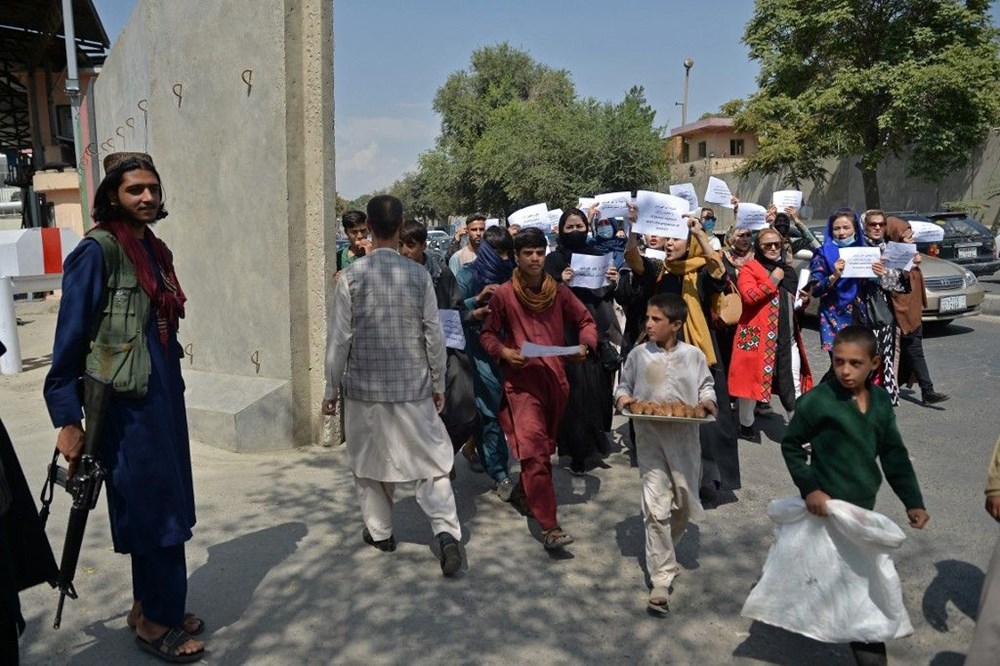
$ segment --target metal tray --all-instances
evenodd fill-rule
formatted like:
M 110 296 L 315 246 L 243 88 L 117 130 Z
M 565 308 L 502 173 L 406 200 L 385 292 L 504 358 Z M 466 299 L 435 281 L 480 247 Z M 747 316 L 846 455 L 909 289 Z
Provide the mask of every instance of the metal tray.
M 621 413 L 629 419 L 668 422 L 696 424 L 710 423 L 716 420 L 712 414 L 707 414 L 705 418 L 700 419 L 696 418 L 667 416 L 647 415 L 634 414 L 626 407 Z

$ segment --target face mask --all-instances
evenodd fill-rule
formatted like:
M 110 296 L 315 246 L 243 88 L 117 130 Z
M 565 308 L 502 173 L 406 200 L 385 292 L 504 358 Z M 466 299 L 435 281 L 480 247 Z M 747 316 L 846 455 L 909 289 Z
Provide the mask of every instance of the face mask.
M 706 232 L 710 232 L 714 229 L 716 222 L 716 218 L 712 217 L 709 217 L 702 220 L 702 224 L 703 228 Z
M 855 240 L 855 235 L 852 235 L 846 238 L 840 239 L 834 238 L 833 240 L 834 244 L 838 247 L 848 247 L 854 244 Z
M 562 241 L 565 246 L 572 249 L 579 249 L 585 247 L 588 234 L 586 231 L 574 231 L 562 233 Z
M 605 225 L 597 228 L 596 234 L 598 238 L 605 239 L 611 239 L 614 235 L 614 228 L 610 225 Z

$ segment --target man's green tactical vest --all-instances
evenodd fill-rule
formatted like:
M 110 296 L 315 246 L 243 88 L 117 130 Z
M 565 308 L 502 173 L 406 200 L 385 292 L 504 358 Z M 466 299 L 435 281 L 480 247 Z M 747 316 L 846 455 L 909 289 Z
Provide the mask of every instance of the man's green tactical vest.
M 106 281 L 100 315 L 92 327 L 90 349 L 86 358 L 85 368 L 88 373 L 112 384 L 115 393 L 126 397 L 139 398 L 147 394 L 150 371 L 150 357 L 145 332 L 150 312 L 150 300 L 139 284 L 134 266 L 113 234 L 103 229 L 91 229 L 86 236 L 97 241 L 102 248 Z

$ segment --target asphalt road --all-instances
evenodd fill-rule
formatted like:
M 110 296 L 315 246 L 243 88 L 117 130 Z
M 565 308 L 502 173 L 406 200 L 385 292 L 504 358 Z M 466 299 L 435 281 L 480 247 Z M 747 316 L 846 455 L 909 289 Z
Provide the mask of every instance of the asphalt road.
M 467 566 L 456 579 L 443 579 L 430 548 L 431 529 L 410 495 L 400 500 L 396 512 L 397 552 L 387 555 L 362 545 L 360 518 L 343 450 L 318 447 L 262 455 L 234 454 L 202 444 L 192 444 L 199 522 L 188 548 L 189 607 L 207 620 L 208 664 L 370 663 L 571 664 L 586 663 L 716 663 L 852 664 L 847 647 L 823 644 L 739 617 L 742 603 L 759 574 L 773 536 L 764 509 L 772 498 L 795 494 L 777 448 L 784 422 L 776 416 L 763 421 L 763 444 L 741 443 L 743 485 L 681 541 L 679 558 L 683 568 L 666 620 L 647 616 L 637 472 L 624 451 L 610 455 L 602 468 L 579 480 L 560 467 L 555 473 L 561 523 L 577 540 L 565 558 L 552 558 L 542 550 L 538 528 L 493 496 L 483 476 L 472 474 L 461 460 L 456 487 Z M 971 636 L 982 577 L 999 529 L 981 508 L 986 464 L 999 432 L 1000 318 L 980 316 L 929 332 L 924 344 L 938 389 L 953 397 L 940 408 L 923 408 L 908 394 L 896 414 L 920 479 L 932 522 L 922 532 L 905 528 L 909 538 L 894 556 L 915 635 L 889 643 L 889 656 L 896 664 L 959 664 Z M 28 627 L 21 644 L 25 664 L 157 663 L 137 650 L 124 618 L 131 601 L 127 558 L 111 552 L 104 503 L 91 519 L 76 583 L 82 598 L 68 602 L 61 630 L 51 629 L 57 595 L 43 587 L 21 594 Z M 36 494 L 55 439 L 40 394 L 51 345 L 55 304 L 21 306 L 26 373 L 0 379 L 0 411 Z M 65 527 L 68 498 L 60 496 L 50 522 L 50 537 L 59 554 Z M 904 509 L 885 485 L 877 509 L 904 525 Z M 805 335 L 816 376 L 827 369 L 815 329 Z

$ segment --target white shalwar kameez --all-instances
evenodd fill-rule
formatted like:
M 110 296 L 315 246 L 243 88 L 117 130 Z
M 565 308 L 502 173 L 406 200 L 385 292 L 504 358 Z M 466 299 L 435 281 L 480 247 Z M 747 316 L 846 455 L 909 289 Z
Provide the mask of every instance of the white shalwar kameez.
M 679 541 L 690 519 L 699 522 L 705 515 L 698 494 L 699 481 L 701 477 L 701 450 L 698 425 L 694 423 L 663 422 L 634 419 L 637 461 L 642 481 L 641 505 L 646 536 L 647 566 L 653 586 L 667 588 L 680 571 L 675 554 L 675 543 Z M 716 400 L 713 381 L 704 354 L 695 346 L 679 341 L 673 349 L 666 350 L 650 341 L 633 349 L 625 362 L 615 397 L 628 396 L 647 402 L 669 402 L 680 401 L 690 405 Z
M 395 483 L 414 482 L 416 500 L 430 520 L 434 535 L 445 531 L 460 541 L 461 533 L 452 487 L 448 475 L 454 463 L 454 452 L 445 427 L 431 398 L 395 403 L 366 401 L 344 398 L 344 413 L 346 446 L 364 522 L 374 540 L 381 541 L 392 535 L 391 513 Z M 341 378 L 347 364 L 353 333 L 351 327 L 351 296 L 345 280 L 339 280 L 335 288 L 332 319 L 329 325 L 326 366 L 328 379 L 327 396 L 332 398 L 336 389 L 330 386 L 330 378 Z M 432 287 L 429 296 L 425 297 L 424 326 L 428 349 L 441 350 L 429 356 L 434 392 L 444 394 L 445 347 L 437 312 L 436 300 Z M 393 363 L 391 350 L 386 350 L 386 363 Z M 420 344 L 411 339 L 400 344 Z

